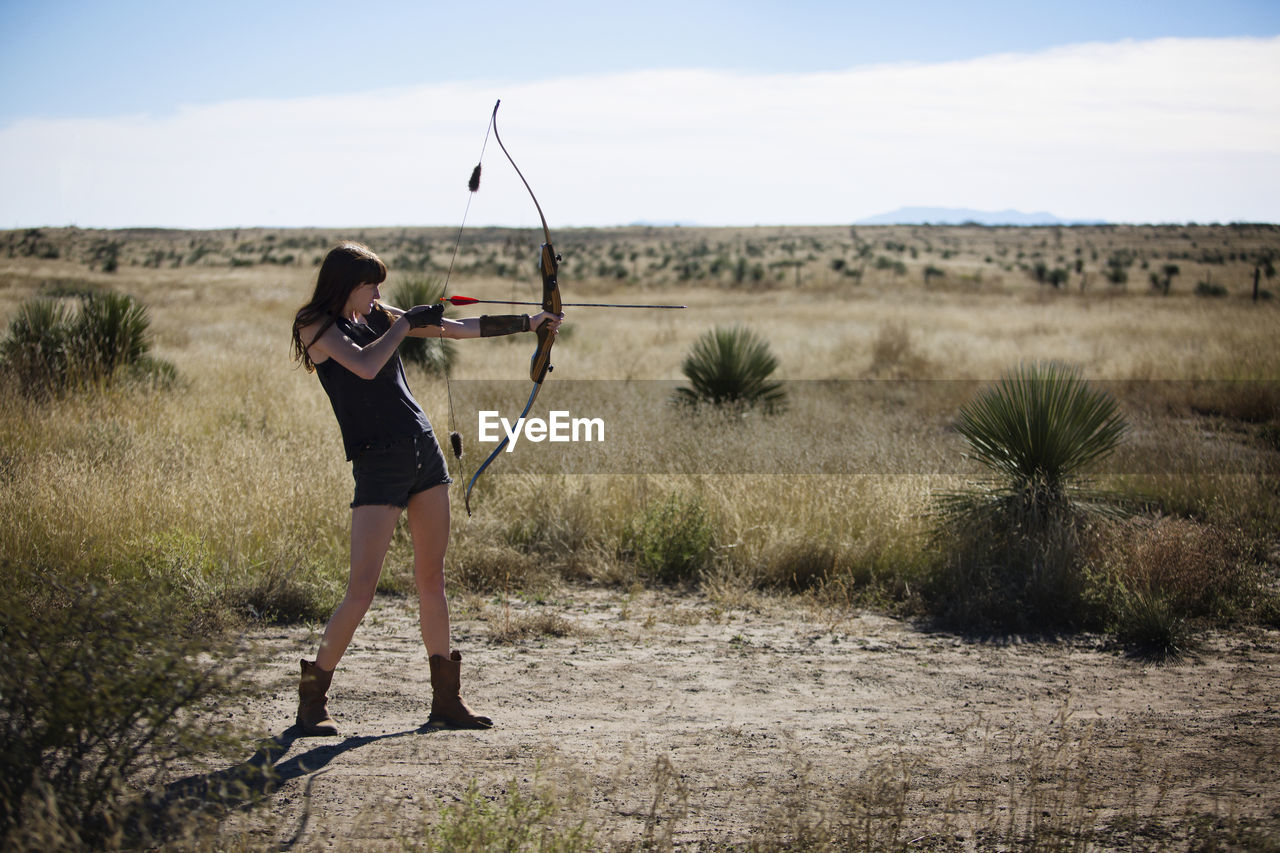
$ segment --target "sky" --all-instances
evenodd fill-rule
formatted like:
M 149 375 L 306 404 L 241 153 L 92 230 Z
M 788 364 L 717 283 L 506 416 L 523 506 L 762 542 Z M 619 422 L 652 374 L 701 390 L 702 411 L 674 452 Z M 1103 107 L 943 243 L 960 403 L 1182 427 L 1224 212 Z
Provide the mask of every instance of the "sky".
M 1099 0 L 1053 2 L 656 0 L 643 3 L 409 2 L 403 0 L 162 3 L 0 0 L 0 228 L 76 225 L 82 227 L 346 227 L 458 225 L 469 200 L 466 181 L 483 150 L 484 180 L 467 213 L 469 225 L 530 226 L 538 221 L 532 202 L 486 130 L 496 100 L 499 131 L 554 227 L 668 223 L 719 225 L 843 224 L 908 205 L 1050 212 L 1062 218 L 1122 222 L 1280 222 L 1280 3 Z

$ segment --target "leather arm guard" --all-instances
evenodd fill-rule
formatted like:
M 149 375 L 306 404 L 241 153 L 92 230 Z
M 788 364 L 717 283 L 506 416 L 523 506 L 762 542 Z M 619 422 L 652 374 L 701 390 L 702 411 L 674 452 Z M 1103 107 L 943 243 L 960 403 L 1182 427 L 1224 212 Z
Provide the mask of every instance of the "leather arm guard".
M 528 315 L 480 315 L 479 320 L 480 337 L 502 336 L 522 332 L 530 331 L 530 319 Z

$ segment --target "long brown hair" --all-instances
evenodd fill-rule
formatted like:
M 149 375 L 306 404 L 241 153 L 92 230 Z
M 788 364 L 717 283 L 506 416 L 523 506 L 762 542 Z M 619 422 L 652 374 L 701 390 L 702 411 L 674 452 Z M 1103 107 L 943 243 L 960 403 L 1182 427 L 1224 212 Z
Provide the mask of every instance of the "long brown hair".
M 292 340 L 293 358 L 309 372 L 315 370 L 308 349 L 340 316 L 353 290 L 363 283 L 379 284 L 386 280 L 387 269 L 382 260 L 365 245 L 353 242 L 345 242 L 331 249 L 326 256 L 319 271 L 314 292 L 310 300 L 297 311 L 293 325 Z M 310 342 L 303 345 L 300 329 L 323 319 L 324 324 Z

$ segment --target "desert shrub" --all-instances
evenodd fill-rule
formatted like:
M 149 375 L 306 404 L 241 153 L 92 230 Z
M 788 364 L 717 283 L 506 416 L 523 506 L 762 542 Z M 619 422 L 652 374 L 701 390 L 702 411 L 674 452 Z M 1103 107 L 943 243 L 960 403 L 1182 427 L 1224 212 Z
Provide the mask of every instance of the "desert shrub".
M 1095 546 L 1096 531 L 1079 515 L 1064 513 L 1055 518 L 1041 515 L 1039 527 L 1022 527 L 1016 518 L 976 517 L 966 526 L 951 524 L 935 540 L 940 546 L 939 561 L 926 576 L 922 592 L 927 608 L 944 626 L 963 631 L 1011 631 L 1040 633 L 1048 631 L 1100 628 L 1106 624 L 1107 609 L 1093 598 L 1088 580 L 1079 570 Z
M 621 555 L 635 562 L 643 573 L 661 582 L 676 583 L 698 580 L 713 560 L 714 532 L 710 516 L 698 498 L 687 498 L 673 493 L 659 503 L 651 504 L 628 524 L 622 535 Z
M 452 341 L 434 335 L 426 338 L 408 337 L 400 344 L 399 353 L 405 362 L 419 365 L 431 374 L 446 375 L 451 371 L 456 359 L 456 347 Z M 405 310 L 417 305 L 434 305 L 444 294 L 444 283 L 442 279 L 408 279 L 399 283 L 392 292 L 391 304 Z M 439 328 L 433 327 L 429 331 L 438 332 Z
M 1178 611 L 1167 596 L 1156 590 L 1137 589 L 1123 591 L 1118 607 L 1113 615 L 1113 631 L 1118 639 L 1140 656 L 1160 660 L 1177 658 L 1191 647 L 1191 635 L 1187 621 Z
M 1104 271 L 1104 277 L 1113 285 L 1120 286 L 1128 282 L 1128 271 L 1126 267 L 1109 262 Z
M 33 396 L 57 393 L 87 382 L 110 382 L 124 376 L 168 383 L 177 378 L 172 364 L 150 357 L 149 317 L 145 307 L 128 295 L 104 292 L 88 294 L 80 298 L 74 310 L 61 301 L 40 298 L 24 304 L 10 324 L 7 337 L 0 344 L 0 358 L 23 392 Z
M 1209 297 L 1222 297 L 1228 294 L 1227 288 L 1211 281 L 1203 280 L 1197 283 L 1195 290 L 1196 296 Z
M 80 312 L 74 330 L 76 341 L 75 347 L 86 370 L 96 376 L 111 375 L 119 366 L 137 363 L 149 350 L 147 332 L 150 322 L 145 307 L 127 295 L 114 293 L 103 293 L 90 296 L 81 303 Z
M 1065 284 L 1069 278 L 1069 273 L 1067 269 L 1063 268 L 1054 268 L 1049 271 L 1046 278 L 1046 282 L 1055 288 L 1059 288 Z
M 19 388 L 33 392 L 58 388 L 63 384 L 67 375 L 72 323 L 70 310 L 64 303 L 50 299 L 37 299 L 23 304 L 10 324 L 7 337 L 0 344 L 0 353 L 5 369 L 15 377 Z
M 0 836 L 6 849 L 33 849 L 56 838 L 56 846 L 93 849 L 135 843 L 174 823 L 174 813 L 161 814 L 140 792 L 156 790 L 170 764 L 211 758 L 234 745 L 224 725 L 210 726 L 200 712 L 207 701 L 231 697 L 230 675 L 216 672 L 206 661 L 220 659 L 220 645 L 188 629 L 175 614 L 183 612 L 142 584 L 111 586 L 61 585 L 28 570 L 10 570 L 11 592 L 0 599 L 0 746 Z
M 718 326 L 699 338 L 682 364 L 682 371 L 692 386 L 675 389 L 676 402 L 692 405 L 737 406 L 749 409 L 759 407 L 766 412 L 777 412 L 785 403 L 786 395 L 781 383 L 768 380 L 778 366 L 778 360 L 771 352 L 767 343 L 750 330 L 741 326 L 726 327 Z
M 97 239 L 88 249 L 86 259 L 90 269 L 98 268 L 107 273 L 113 273 L 118 270 L 120 252 L 124 245 L 121 240 Z
M 822 541 L 805 541 L 798 538 L 790 538 L 774 543 L 759 555 L 756 584 L 764 588 L 777 588 L 798 591 L 820 587 L 841 571 L 841 554 L 835 546 Z
M 1083 626 L 1099 618 L 1088 601 L 1086 581 L 1079 570 L 1082 556 L 1096 544 L 1095 515 L 1109 512 L 1105 499 L 1079 483 L 1082 470 L 1116 449 L 1127 427 L 1112 397 L 1087 385 L 1074 369 L 1051 363 L 1020 367 L 961 408 L 956 425 L 973 457 L 989 468 L 995 476 L 961 491 L 939 495 L 938 540 L 945 550 L 927 594 L 945 621 L 964 628 L 1040 629 Z
M 478 593 L 487 593 L 523 589 L 535 581 L 539 564 L 536 558 L 511 547 L 497 544 L 469 544 L 467 548 L 456 548 L 451 554 L 448 575 L 450 582 L 460 589 Z
M 573 623 L 556 613 L 536 612 L 529 614 L 524 614 L 493 621 L 490 626 L 490 639 L 495 643 L 509 645 L 549 637 L 566 637 L 575 634 L 577 630 Z
M 1112 611 L 1122 624 L 1136 606 L 1137 611 L 1151 610 L 1155 603 L 1168 610 L 1170 620 L 1195 620 L 1220 623 L 1265 610 L 1275 593 L 1269 591 L 1263 566 L 1265 544 L 1239 531 L 1182 518 L 1137 519 L 1118 527 L 1110 538 L 1100 561 L 1108 574 L 1107 583 L 1116 590 Z
M 269 558 L 236 570 L 229 563 L 226 555 L 217 553 L 205 536 L 176 529 L 153 532 L 125 546 L 121 557 L 107 568 L 113 578 L 145 583 L 153 592 L 173 600 L 170 606 L 182 609 L 192 628 L 205 633 L 220 633 L 242 626 L 246 620 L 279 624 L 325 620 L 341 600 L 342 589 L 315 560 L 294 549 L 282 549 Z
M 222 593 L 221 604 L 231 613 L 244 615 L 254 620 L 278 624 L 290 624 L 325 621 L 337 606 L 336 597 L 308 580 L 306 576 L 296 571 L 296 566 L 272 563 L 264 566 L 249 575 L 241 582 Z
M 874 378 L 906 379 L 919 376 L 927 372 L 929 365 L 927 359 L 918 352 L 912 340 L 910 331 L 904 322 L 889 322 L 881 325 L 872 346 L 872 359 L 867 375 Z

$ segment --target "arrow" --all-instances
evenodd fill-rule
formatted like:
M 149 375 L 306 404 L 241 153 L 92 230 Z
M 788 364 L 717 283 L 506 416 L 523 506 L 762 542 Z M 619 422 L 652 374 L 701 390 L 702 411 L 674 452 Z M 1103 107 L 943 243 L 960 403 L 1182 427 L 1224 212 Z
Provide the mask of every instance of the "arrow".
M 475 304 L 493 304 L 540 306 L 542 303 L 507 300 L 495 300 L 481 299 L 465 296 L 440 297 L 439 301 L 446 302 L 456 306 Z M 562 303 L 562 307 L 598 307 L 621 308 L 662 309 L 685 309 L 686 305 L 654 304 L 626 304 L 604 303 Z

